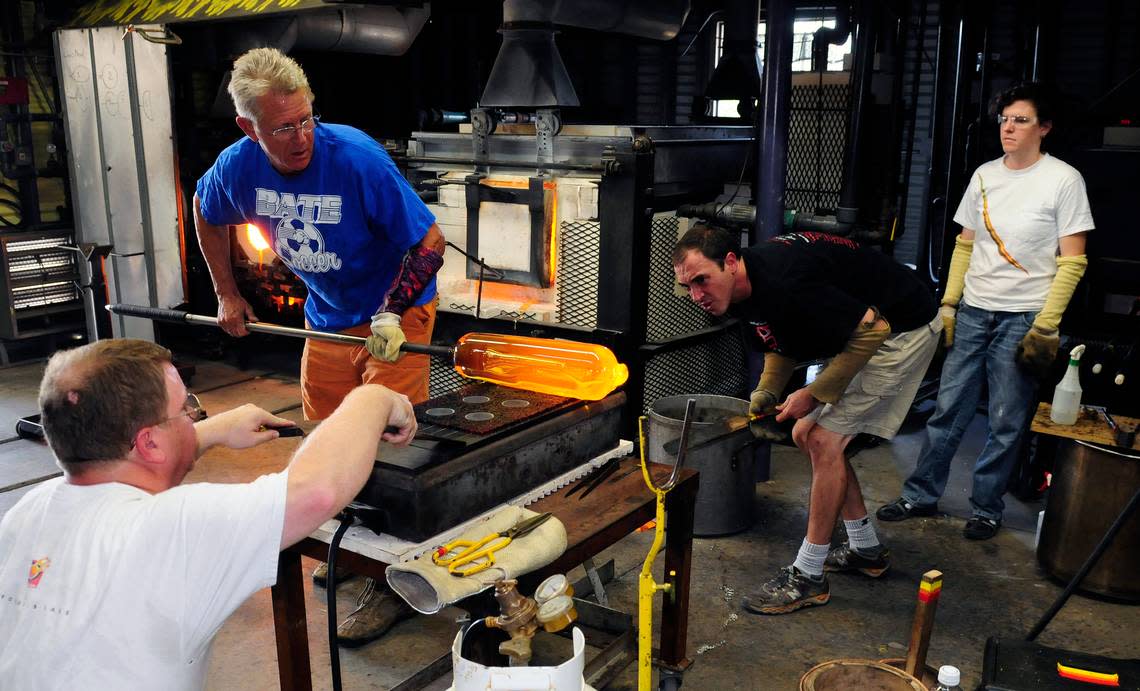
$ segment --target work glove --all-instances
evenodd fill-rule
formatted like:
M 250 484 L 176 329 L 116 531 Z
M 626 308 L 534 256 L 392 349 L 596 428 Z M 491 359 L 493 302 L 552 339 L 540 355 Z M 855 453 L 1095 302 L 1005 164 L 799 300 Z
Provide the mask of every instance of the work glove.
M 400 325 L 401 321 L 401 316 L 390 312 L 381 312 L 374 315 L 371 322 L 371 335 L 367 338 L 365 346 L 369 353 L 375 358 L 390 362 L 396 362 L 401 356 L 400 347 L 407 339 Z
M 778 403 L 776 394 L 761 388 L 757 388 L 752 393 L 750 397 L 749 415 L 755 417 L 768 415 L 775 412 L 775 407 Z
M 1056 357 L 1060 342 L 1058 330 L 1041 328 L 1035 325 L 1030 328 L 1019 344 L 1016 357 L 1018 364 L 1035 377 L 1042 378 L 1048 373 Z
M 943 344 L 946 348 L 950 348 L 953 344 L 955 326 L 956 322 L 956 306 L 948 304 L 941 304 L 940 313 L 943 325 L 943 331 L 942 336 L 943 340 Z

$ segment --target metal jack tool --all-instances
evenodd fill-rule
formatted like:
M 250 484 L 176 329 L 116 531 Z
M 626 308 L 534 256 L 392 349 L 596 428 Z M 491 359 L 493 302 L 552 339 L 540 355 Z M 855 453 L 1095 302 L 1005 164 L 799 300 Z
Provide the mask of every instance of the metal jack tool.
M 1114 418 L 1110 415 L 1105 407 L 1101 406 L 1084 406 L 1086 409 L 1098 412 L 1113 432 L 1114 440 L 1114 444 L 1119 447 L 1130 448 L 1134 445 L 1136 434 L 1136 429 L 1129 430 L 1118 424 Z
M 666 525 L 665 496 L 675 486 L 686 455 L 689 433 L 694 414 L 696 399 L 688 399 L 681 430 L 676 463 L 667 481 L 661 486 L 655 485 L 648 469 L 646 455 L 647 441 L 645 431 L 646 417 L 639 417 L 639 430 L 641 467 L 644 481 L 656 498 L 655 531 L 654 539 L 643 565 L 639 578 L 638 617 L 638 691 L 649 691 L 652 684 L 652 649 L 653 635 L 652 618 L 654 594 L 663 590 L 671 599 L 676 597 L 675 583 L 669 582 L 658 584 L 652 574 L 653 564 L 664 543 Z M 662 675 L 661 688 L 677 689 L 680 685 L 680 678 L 673 676 Z M 676 572 L 672 571 L 666 575 L 667 580 L 676 577 Z

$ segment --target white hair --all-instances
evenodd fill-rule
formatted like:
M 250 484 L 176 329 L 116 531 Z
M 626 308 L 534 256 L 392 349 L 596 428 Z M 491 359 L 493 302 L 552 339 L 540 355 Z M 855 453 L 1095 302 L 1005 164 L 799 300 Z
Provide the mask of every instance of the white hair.
M 268 93 L 290 94 L 301 91 L 311 103 L 314 97 L 305 74 L 299 64 L 276 48 L 265 47 L 249 50 L 235 60 L 228 90 L 238 115 L 252 119 L 259 118 L 258 99 Z

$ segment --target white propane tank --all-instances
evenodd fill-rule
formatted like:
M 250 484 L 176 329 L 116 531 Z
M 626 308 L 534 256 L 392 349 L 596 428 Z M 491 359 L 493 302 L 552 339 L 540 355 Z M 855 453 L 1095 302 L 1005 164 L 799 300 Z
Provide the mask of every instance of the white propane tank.
M 453 684 L 448 691 L 526 691 L 537 689 L 556 691 L 596 691 L 584 681 L 585 655 L 585 637 L 578 627 L 573 628 L 573 658 L 557 666 L 488 667 L 464 658 L 461 654 L 464 632 L 457 633 L 452 649 L 453 669 Z

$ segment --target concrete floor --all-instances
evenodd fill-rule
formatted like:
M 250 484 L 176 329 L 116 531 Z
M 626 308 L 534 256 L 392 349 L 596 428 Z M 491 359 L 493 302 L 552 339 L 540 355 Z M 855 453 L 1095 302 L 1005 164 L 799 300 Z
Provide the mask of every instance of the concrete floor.
M 978 418 L 958 455 L 941 517 L 875 526 L 893 554 L 893 569 L 881 580 L 855 575 L 833 575 L 831 604 L 779 617 L 759 617 L 740 610 L 740 599 L 794 558 L 806 524 L 810 465 L 795 448 L 775 448 L 770 481 L 756 485 L 756 522 L 750 529 L 735 536 L 694 540 L 688 651 L 694 662 L 684 679 L 686 689 L 795 689 L 805 670 L 822 661 L 838 658 L 904 657 L 920 575 L 933 567 L 944 572 L 944 586 L 927 661 L 932 665 L 953 664 L 963 669 L 963 688 L 974 688 L 980 679 L 984 641 L 989 636 L 1022 637 L 1061 590 L 1041 572 L 1033 553 L 1033 529 L 1039 507 L 1007 498 L 1006 525 L 994 540 L 978 543 L 962 539 L 961 529 L 968 514 L 969 468 L 979 446 L 984 419 Z M 461 611 L 450 609 L 432 617 L 421 617 L 399 624 L 390 635 L 361 649 L 340 651 L 345 689 L 390 687 L 449 649 Z M 277 689 L 277 667 L 268 589 L 255 595 L 234 614 L 217 636 L 208 684 L 209 689 Z M 15 419 L 33 412 L 42 362 L 0 370 L 0 514 L 12 506 L 32 482 L 56 471 L 45 447 L 12 436 Z M 1074 596 L 1040 638 L 1042 644 L 1117 657 L 1134 657 L 1140 645 L 1140 618 L 1136 606 Z M 275 373 L 269 367 L 242 371 L 223 363 L 199 362 L 192 386 L 212 413 L 249 401 L 299 420 L 299 394 L 294 373 Z M 863 452 L 854 460 L 870 509 L 894 498 L 917 453 L 922 430 L 920 422 L 907 427 L 895 441 Z M 283 466 L 297 440 L 278 440 L 250 452 L 211 451 L 198 465 L 235 482 Z M 612 606 L 634 612 L 636 577 L 653 534 L 631 535 L 596 560 L 614 559 L 617 578 L 607 587 Z M 309 584 L 306 589 L 314 688 L 331 688 L 323 590 Z M 338 593 L 338 612 L 350 611 L 360 587 L 360 580 L 347 582 Z M 635 670 L 631 665 L 610 689 L 635 689 Z

